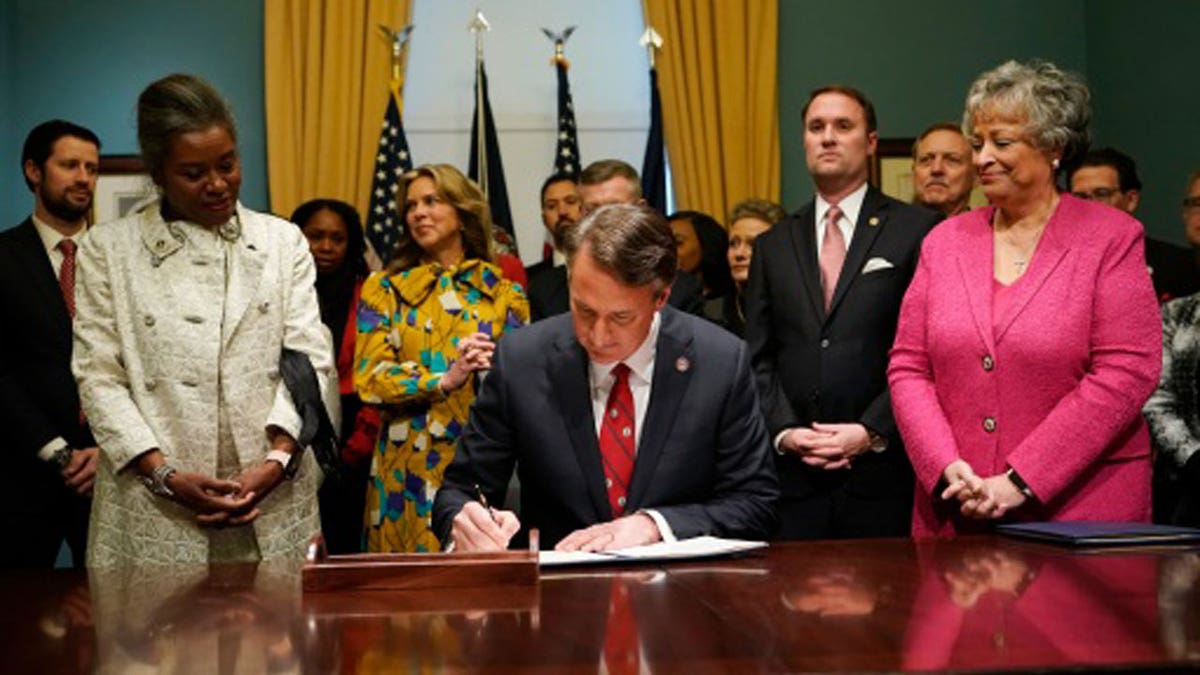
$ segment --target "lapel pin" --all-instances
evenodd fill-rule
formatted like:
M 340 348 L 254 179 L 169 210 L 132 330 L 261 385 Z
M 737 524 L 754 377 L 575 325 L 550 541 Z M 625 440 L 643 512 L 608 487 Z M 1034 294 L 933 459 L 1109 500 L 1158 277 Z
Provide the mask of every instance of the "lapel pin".
M 689 370 L 691 365 L 689 360 L 685 357 L 679 357 L 675 362 L 675 367 L 677 371 L 681 372 L 685 372 Z
M 880 222 L 878 217 L 873 216 L 868 219 L 868 225 L 873 227 L 878 226 Z

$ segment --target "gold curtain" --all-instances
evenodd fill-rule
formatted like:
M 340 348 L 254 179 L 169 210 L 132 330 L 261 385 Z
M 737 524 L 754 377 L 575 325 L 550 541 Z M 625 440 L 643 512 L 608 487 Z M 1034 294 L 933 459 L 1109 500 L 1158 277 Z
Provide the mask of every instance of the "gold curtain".
M 733 204 L 750 196 L 780 200 L 780 165 L 777 68 L 777 0 L 643 0 L 645 22 L 661 35 L 664 43 L 656 61 L 663 107 L 664 130 L 677 208 L 704 211 L 724 222 Z
M 364 215 L 368 207 L 371 179 L 380 129 L 389 94 L 391 46 L 377 28 L 381 24 L 397 30 L 410 22 L 412 0 L 266 0 L 264 4 L 265 26 L 265 101 L 269 192 L 272 211 L 286 218 L 303 201 L 319 197 L 340 199 L 352 204 Z

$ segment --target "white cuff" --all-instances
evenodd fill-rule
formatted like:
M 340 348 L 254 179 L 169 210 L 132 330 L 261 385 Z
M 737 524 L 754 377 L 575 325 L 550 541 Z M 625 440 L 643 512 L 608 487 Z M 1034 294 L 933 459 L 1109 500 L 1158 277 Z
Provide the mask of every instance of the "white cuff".
M 674 542 L 678 540 L 664 517 L 656 510 L 652 509 L 643 509 L 637 512 L 642 513 L 650 517 L 655 523 L 659 531 L 663 542 Z
M 773 447 L 776 453 L 780 455 L 784 455 L 786 454 L 781 445 L 785 436 L 792 429 L 788 428 L 778 433 L 774 438 Z
M 46 462 L 50 463 L 54 462 L 54 454 L 59 450 L 70 445 L 61 437 L 56 437 L 40 448 L 37 454 L 38 458 Z

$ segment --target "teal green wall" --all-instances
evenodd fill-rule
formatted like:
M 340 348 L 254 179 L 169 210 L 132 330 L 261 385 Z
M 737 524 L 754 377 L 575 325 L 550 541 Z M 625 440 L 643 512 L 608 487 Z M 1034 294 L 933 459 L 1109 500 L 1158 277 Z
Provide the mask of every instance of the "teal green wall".
M 1008 59 L 1044 58 L 1081 73 L 1086 69 L 1086 48 L 1083 0 L 1008 0 L 1001 2 L 964 2 L 960 0 L 927 0 L 901 3 L 889 0 L 842 0 L 833 4 L 780 0 L 779 59 L 782 195 L 784 207 L 792 211 L 813 195 L 803 155 L 801 109 L 811 89 L 830 83 L 845 83 L 861 89 L 875 104 L 881 138 L 914 136 L 935 121 L 961 119 L 964 97 L 969 84 L 979 73 Z
M 1182 0 L 1090 0 L 1086 6 L 1088 73 L 1094 99 L 1094 144 L 1115 146 L 1135 158 L 1144 187 L 1141 207 L 1137 213 L 1151 234 L 1184 244 L 1179 203 L 1185 192 L 1188 174 L 1200 167 L 1200 90 L 1194 73 L 1200 64 L 1200 3 Z
M 161 0 L 123 0 L 119 3 L 90 0 L 0 0 L 0 100 L 0 107 L 0 229 L 15 224 L 29 212 L 33 202 L 19 175 L 20 146 L 29 128 L 49 118 L 60 117 L 91 127 L 102 139 L 104 154 L 131 154 L 137 152 L 134 107 L 138 93 L 153 80 L 173 72 L 191 72 L 209 79 L 229 100 L 238 119 L 244 170 L 242 201 L 253 208 L 267 208 L 262 60 L 263 0 L 205 0 L 201 2 L 169 2 Z M 8 38 L 10 61 L 4 62 L 5 34 Z
M 13 77 L 13 60 L 12 56 L 14 6 L 10 0 L 0 0 L 0 212 L 7 214 L 5 203 L 10 202 L 9 187 L 15 178 L 19 183 L 19 175 L 16 168 L 19 164 L 20 146 L 14 143 L 10 131 L 13 127 L 12 117 L 13 99 L 12 83 Z M 9 218 L 0 216 L 0 229 L 7 227 Z
M 812 195 L 803 158 L 800 109 L 810 89 L 834 81 L 860 86 L 872 99 L 878 109 L 881 137 L 911 137 L 933 121 L 960 118 L 964 92 L 974 76 L 1006 59 L 1045 58 L 1087 75 L 1094 96 L 1096 144 L 1111 144 L 1134 155 L 1146 186 L 1140 215 L 1151 233 L 1182 243 L 1177 205 L 1188 173 L 1200 165 L 1200 92 L 1189 72 L 1200 62 L 1200 42 L 1193 34 L 1200 21 L 1200 3 L 1183 0 L 1009 0 L 986 3 L 940 0 L 900 3 L 889 0 L 844 0 L 835 4 L 781 0 L 779 22 L 779 69 L 784 206 L 795 209 Z M 208 0 L 201 2 L 134 0 L 112 3 L 89 0 L 0 0 L 0 229 L 14 224 L 28 213 L 32 201 L 19 175 L 19 147 L 30 126 L 57 115 L 92 127 L 103 138 L 105 154 L 136 153 L 133 109 L 137 93 L 153 79 L 175 71 L 195 72 L 211 80 L 231 101 L 239 120 L 245 177 L 242 200 L 253 208 L 267 208 L 262 60 L 262 0 Z

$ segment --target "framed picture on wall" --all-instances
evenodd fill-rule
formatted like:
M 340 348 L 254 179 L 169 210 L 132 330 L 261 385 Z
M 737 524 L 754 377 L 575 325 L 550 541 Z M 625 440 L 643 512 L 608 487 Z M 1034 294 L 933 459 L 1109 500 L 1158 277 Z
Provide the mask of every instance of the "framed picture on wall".
M 912 154 L 913 138 L 880 138 L 877 144 L 877 151 L 870 166 L 870 183 L 884 193 L 896 199 L 907 203 L 912 201 L 913 194 L 912 171 Z
M 92 223 L 99 223 L 119 218 L 134 212 L 141 203 L 155 196 L 155 189 L 140 157 L 133 155 L 108 155 L 101 157 L 92 214 Z
M 906 203 L 911 203 L 914 195 L 912 171 L 913 167 L 912 150 L 915 139 L 911 138 L 878 139 L 876 154 L 869 167 L 869 182 L 887 195 Z M 987 199 L 977 184 L 972 190 L 969 202 L 970 209 L 987 204 Z

